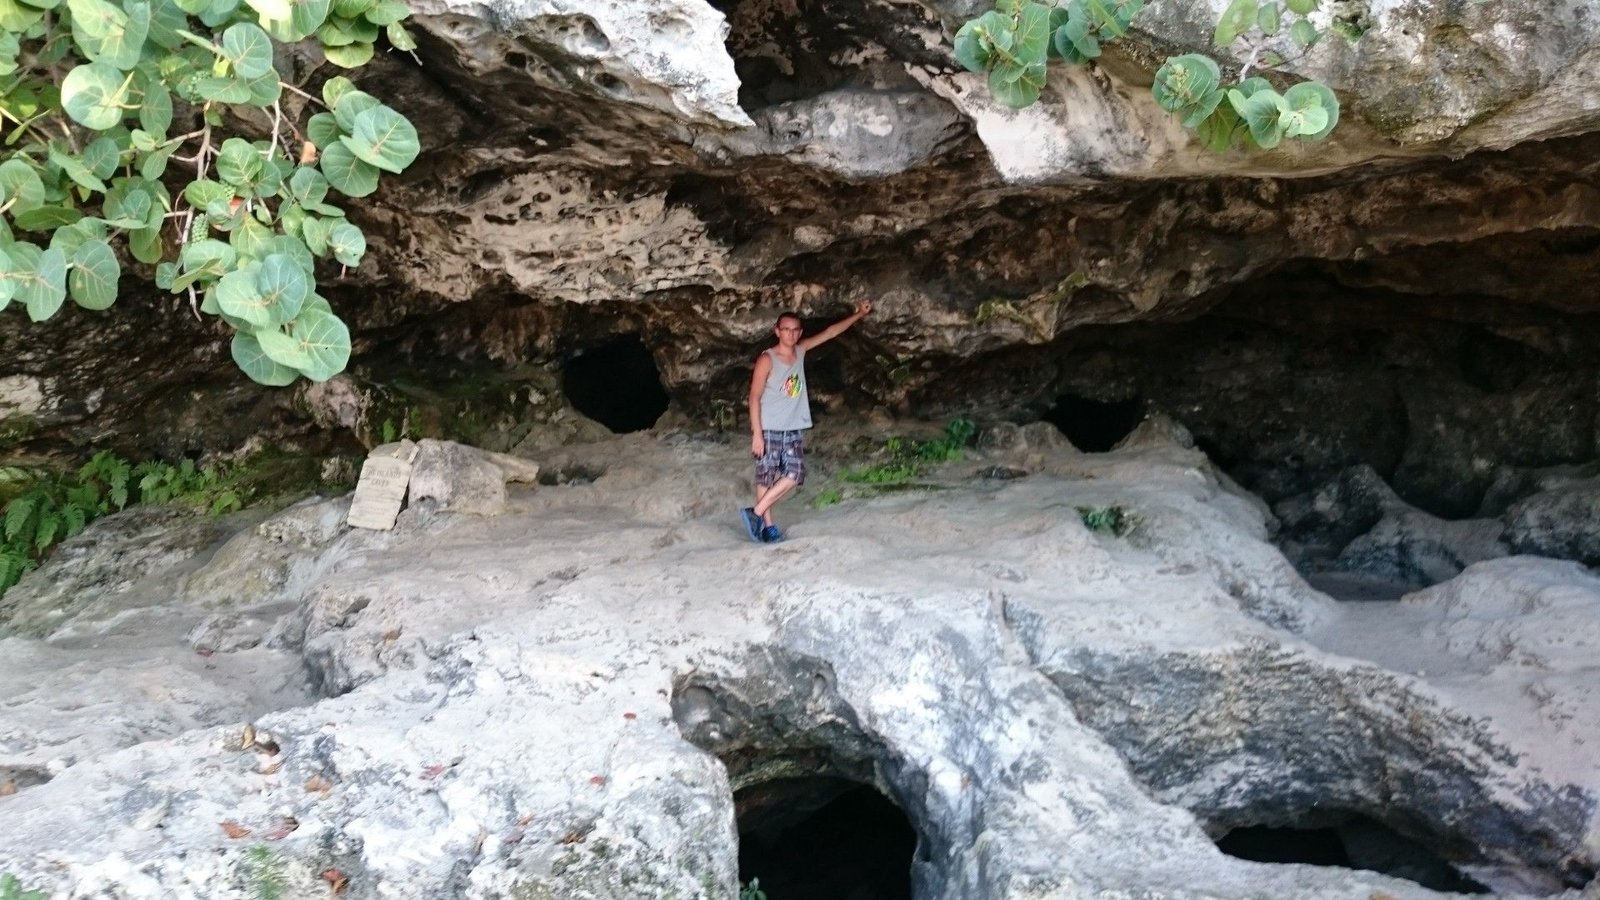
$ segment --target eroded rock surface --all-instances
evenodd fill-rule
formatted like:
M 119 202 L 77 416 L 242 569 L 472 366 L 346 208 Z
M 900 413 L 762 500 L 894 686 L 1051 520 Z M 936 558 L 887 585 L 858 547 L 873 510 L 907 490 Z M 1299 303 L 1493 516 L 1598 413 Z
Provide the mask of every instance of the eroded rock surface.
M 67 730 L 41 733 L 26 758 L 63 760 L 0 799 L 0 869 L 60 892 L 138 897 L 232 897 L 251 890 L 250 846 L 265 844 L 295 890 L 315 890 L 320 872 L 337 868 L 353 897 L 735 897 L 734 788 L 809 770 L 873 784 L 908 814 L 920 842 L 912 872 L 918 898 L 1162 896 L 1188 898 L 1434 896 L 1414 884 L 1370 872 L 1246 863 L 1220 854 L 1206 828 L 1283 822 L 1327 802 L 1367 812 L 1503 891 L 1579 888 L 1593 870 L 1599 773 L 1592 755 L 1567 751 L 1593 738 L 1591 651 L 1576 627 L 1600 596 L 1591 579 L 1569 564 L 1534 579 L 1479 566 L 1437 603 L 1340 605 L 1309 588 L 1267 542 L 1263 506 L 1212 475 L 1205 457 L 1152 427 L 1136 447 L 1098 456 L 1061 448 L 990 449 L 930 472 L 926 489 L 785 510 L 790 539 L 776 547 L 749 544 L 732 514 L 748 492 L 741 446 L 706 439 L 633 437 L 586 449 L 586 476 L 509 492 L 507 513 L 488 518 L 413 507 L 390 533 L 324 530 L 339 501 L 310 504 L 240 533 L 235 542 L 277 541 L 262 566 L 312 575 L 265 578 L 261 602 L 230 596 L 226 611 L 258 634 L 200 657 L 217 662 L 270 651 L 298 659 L 325 700 L 268 711 L 237 706 L 143 735 L 118 730 L 75 754 Z M 115 628 L 128 652 L 169 655 L 170 621 L 216 613 L 210 566 L 238 571 L 239 558 L 219 552 L 187 579 L 194 592 L 108 595 L 123 611 L 109 619 L 96 601 L 0 658 L 6 679 L 27 679 L 61 644 Z M 1461 693 L 1471 659 L 1506 640 L 1466 628 L 1507 611 L 1480 571 L 1516 584 L 1515 660 L 1540 688 Z M 1441 622 L 1440 663 L 1376 661 L 1361 634 L 1391 634 L 1424 612 Z M 66 689 L 30 694 L 0 710 L 1 735 L 46 714 L 74 721 Z M 1122 535 L 1086 529 L 1079 509 L 1123 508 L 1134 525 Z M 94 703 L 115 703 L 138 688 L 124 679 L 92 684 Z M 813 489 L 849 460 L 823 450 L 814 457 Z M 574 473 L 575 460 L 551 454 L 545 472 Z M 998 467 L 1030 474 L 1005 480 L 974 475 Z

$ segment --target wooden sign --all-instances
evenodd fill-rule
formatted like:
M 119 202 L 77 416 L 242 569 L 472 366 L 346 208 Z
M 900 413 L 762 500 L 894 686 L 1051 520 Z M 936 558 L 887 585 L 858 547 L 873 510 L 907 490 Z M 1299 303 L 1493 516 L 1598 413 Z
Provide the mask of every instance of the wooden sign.
M 380 530 L 392 530 L 407 492 L 412 466 L 410 461 L 399 458 L 374 456 L 365 459 L 347 518 L 349 526 Z

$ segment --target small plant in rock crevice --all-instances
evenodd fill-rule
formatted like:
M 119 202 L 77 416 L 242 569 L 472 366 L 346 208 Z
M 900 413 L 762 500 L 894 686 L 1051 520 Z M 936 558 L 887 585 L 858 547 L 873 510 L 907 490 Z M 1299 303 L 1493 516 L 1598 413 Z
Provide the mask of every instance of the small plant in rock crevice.
M 8 873 L 0 876 L 0 900 L 48 900 L 49 896 L 46 891 L 26 889 L 15 876 Z
M 253 900 L 283 900 L 287 895 L 288 885 L 285 860 L 265 845 L 257 844 L 247 850 L 246 870 Z
M 752 878 L 748 883 L 741 885 L 739 897 L 739 900 L 767 900 L 767 894 L 760 887 L 759 878 Z
M 892 436 L 885 441 L 881 453 L 886 457 L 882 462 L 843 470 L 836 476 L 840 482 L 865 489 L 867 495 L 906 486 L 922 473 L 928 464 L 961 460 L 976 434 L 976 425 L 968 419 L 951 420 L 941 437 L 925 441 L 918 441 L 899 436 Z M 819 509 L 845 500 L 844 489 L 832 486 L 812 501 L 812 506 Z
M 1076 508 L 1082 522 L 1091 532 L 1110 534 L 1119 537 L 1126 536 L 1137 525 L 1137 517 L 1118 504 L 1098 507 L 1080 506 Z

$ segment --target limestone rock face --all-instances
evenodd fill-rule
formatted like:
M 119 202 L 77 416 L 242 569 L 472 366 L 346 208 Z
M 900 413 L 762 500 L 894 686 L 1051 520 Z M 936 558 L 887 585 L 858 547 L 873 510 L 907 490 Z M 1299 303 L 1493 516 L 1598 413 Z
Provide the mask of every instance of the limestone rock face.
M 1418 885 L 1374 872 L 1239 862 L 1218 852 L 1211 837 L 1234 826 L 1374 819 L 1508 896 L 1580 886 L 1594 870 L 1600 770 L 1580 745 L 1595 740 L 1589 631 L 1600 589 L 1578 566 L 1517 559 L 1485 564 L 1403 604 L 1339 604 L 1309 588 L 1267 542 L 1265 511 L 1211 475 L 1205 458 L 1152 432 L 1140 447 L 1101 455 L 1035 447 L 988 450 L 929 470 L 926 489 L 784 510 L 789 541 L 757 547 L 742 539 L 733 512 L 748 494 L 739 443 L 637 436 L 589 448 L 585 478 L 559 454 L 545 460 L 558 483 L 508 490 L 506 513 L 486 518 L 412 506 L 389 533 L 337 528 L 343 500 L 308 502 L 192 553 L 181 589 L 153 573 L 122 590 L 97 592 L 33 637 L 7 638 L 0 684 L 41 683 L 41 690 L 8 691 L 0 713 L 0 773 L 16 791 L 0 795 L 0 870 L 52 893 L 140 898 L 245 898 L 261 875 L 260 844 L 291 895 L 328 890 L 318 873 L 336 869 L 350 897 L 735 897 L 737 873 L 734 791 L 798 775 L 843 778 L 876 788 L 907 814 L 920 848 L 909 865 L 917 898 L 1062 898 L 1154 894 L 1178 898 L 1436 896 Z M 85 679 L 61 660 L 114 648 L 118 677 Z M 1090 531 L 1079 510 L 1118 505 L 1132 517 L 1124 533 Z M 174 653 L 173 634 L 232 636 L 201 648 Z M 144 715 L 143 727 L 102 727 L 106 707 Z M 1005 482 L 972 475 L 995 466 L 1032 472 Z M 262 584 L 256 600 L 228 591 L 228 582 Z M 255 576 L 242 549 L 268 543 Z M 821 473 L 846 460 L 818 458 Z

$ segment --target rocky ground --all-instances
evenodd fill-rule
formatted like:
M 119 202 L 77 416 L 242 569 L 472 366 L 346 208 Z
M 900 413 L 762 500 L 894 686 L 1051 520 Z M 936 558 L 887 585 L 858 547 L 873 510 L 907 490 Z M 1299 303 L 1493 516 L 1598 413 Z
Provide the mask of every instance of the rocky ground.
M 134 512 L 95 525 L 0 602 L 0 834 L 0 872 L 59 897 L 252 897 L 275 885 L 285 897 L 734 898 L 739 884 L 734 790 L 791 775 L 836 775 L 872 784 L 904 810 L 919 839 L 912 875 L 916 898 L 1428 898 L 1433 891 L 1372 871 L 1248 862 L 1221 854 L 1211 839 L 1236 826 L 1301 824 L 1359 813 L 1426 845 L 1477 881 L 1506 894 L 1577 896 L 1600 858 L 1597 668 L 1600 579 L 1577 564 L 1522 556 L 1490 560 L 1399 602 L 1340 602 L 1308 586 L 1268 539 L 1268 511 L 1165 428 L 1142 427 L 1115 453 L 1081 454 L 1036 427 L 1001 435 L 963 460 L 929 468 L 920 487 L 809 507 L 870 441 L 828 422 L 806 493 L 786 509 L 790 539 L 772 547 L 748 543 L 733 512 L 749 492 L 746 455 L 736 439 L 637 435 L 544 453 L 540 486 L 509 485 L 499 515 L 457 513 L 470 497 L 415 501 L 389 534 L 345 528 L 346 498 L 310 500 L 278 513 L 208 521 Z M 1126 512 L 1127 528 L 1090 531 L 1082 510 Z

